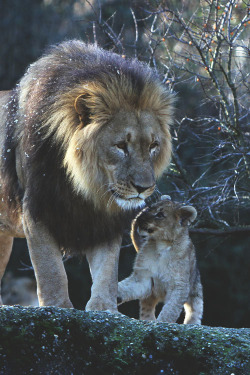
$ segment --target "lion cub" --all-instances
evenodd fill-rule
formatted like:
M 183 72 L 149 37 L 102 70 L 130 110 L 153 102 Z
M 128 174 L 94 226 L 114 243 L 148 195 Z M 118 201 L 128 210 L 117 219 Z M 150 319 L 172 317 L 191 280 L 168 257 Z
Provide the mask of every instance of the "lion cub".
M 188 226 L 196 217 L 197 213 L 194 207 L 181 205 L 164 198 L 165 199 L 141 211 L 132 223 L 132 228 L 131 235 L 133 243 L 138 253 L 135 262 L 133 272 L 129 277 L 118 283 L 118 303 L 122 303 L 130 300 L 140 299 L 140 319 L 147 320 L 155 320 L 155 308 L 158 302 L 164 302 L 163 307 L 157 319 L 159 321 L 173 323 L 178 319 L 184 304 L 185 314 L 184 324 L 201 324 L 203 309 L 203 295 L 199 272 L 197 268 L 195 250 L 188 233 Z

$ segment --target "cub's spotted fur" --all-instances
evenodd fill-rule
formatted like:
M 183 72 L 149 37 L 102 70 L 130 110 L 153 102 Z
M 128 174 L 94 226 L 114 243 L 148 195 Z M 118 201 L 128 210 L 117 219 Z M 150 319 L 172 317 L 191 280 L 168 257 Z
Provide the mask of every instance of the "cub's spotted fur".
M 133 243 L 138 253 L 135 262 L 132 274 L 118 284 L 118 302 L 122 303 L 131 300 L 136 299 L 140 299 L 140 319 L 147 320 L 155 320 L 155 308 L 159 301 L 165 303 L 157 319 L 156 320 L 171 323 L 175 323 L 181 312 L 184 304 L 185 314 L 184 324 L 201 324 L 203 309 L 203 295 L 201 282 L 196 260 L 195 250 L 188 233 L 188 224 L 192 222 L 196 217 L 197 213 L 194 207 L 188 206 L 183 206 L 165 199 L 141 211 L 133 222 L 132 227 L 131 235 Z

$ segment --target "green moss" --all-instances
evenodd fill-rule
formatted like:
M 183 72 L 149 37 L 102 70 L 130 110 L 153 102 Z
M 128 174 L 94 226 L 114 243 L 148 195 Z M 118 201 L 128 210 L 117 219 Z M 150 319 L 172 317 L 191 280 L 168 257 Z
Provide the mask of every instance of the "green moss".
M 170 374 L 187 375 L 206 374 L 219 375 L 234 374 L 248 375 L 250 371 L 249 363 L 250 343 L 250 329 L 244 329 L 240 330 L 199 326 L 187 326 L 175 324 L 153 323 L 142 322 L 119 315 L 104 313 L 91 312 L 87 313 L 71 309 L 6 307 L 0 309 L 0 374 L 24 374 L 29 373 L 31 369 L 37 374 L 53 373 L 62 375 L 71 374 L 109 374 Z

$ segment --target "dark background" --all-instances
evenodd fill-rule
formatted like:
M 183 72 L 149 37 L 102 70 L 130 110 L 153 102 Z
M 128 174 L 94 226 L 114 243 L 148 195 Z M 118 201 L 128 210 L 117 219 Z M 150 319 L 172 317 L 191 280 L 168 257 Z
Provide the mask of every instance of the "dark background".
M 138 18 L 143 14 L 143 7 L 147 5 L 148 1 L 114 1 L 102 0 L 100 3 L 102 7 L 102 20 L 112 19 L 110 24 L 117 34 L 123 26 L 127 43 L 125 47 L 116 44 L 105 27 L 105 23 L 98 24 L 99 10 L 97 1 L 57 0 L 1 0 L 0 8 L 0 90 L 12 89 L 24 73 L 28 65 L 39 57 L 48 45 L 67 39 L 78 38 L 91 42 L 97 40 L 99 45 L 127 55 L 134 55 L 134 24 L 130 8 L 132 7 Z M 195 245 L 204 289 L 204 315 L 203 324 L 214 326 L 237 327 L 250 327 L 250 312 L 249 299 L 250 279 L 249 275 L 250 269 L 249 233 L 236 233 L 232 235 L 216 236 L 208 234 L 192 234 L 192 238 Z M 68 274 L 70 295 L 75 308 L 83 309 L 90 296 L 91 280 L 87 263 L 85 259 L 71 258 L 64 262 Z M 201 98 L 199 88 L 189 82 L 178 85 L 175 89 L 178 95 L 177 112 L 177 120 L 186 115 L 193 118 L 202 112 L 214 111 L 212 107 L 201 106 Z M 16 239 L 14 249 L 8 269 L 15 276 L 22 277 L 26 276 L 33 277 L 33 271 L 28 268 L 30 263 L 26 244 L 24 240 Z M 131 241 L 126 233 L 121 254 L 119 272 L 119 280 L 128 276 L 132 268 L 135 252 L 132 247 L 127 246 Z M 206 146 L 199 141 L 190 140 L 190 145 L 182 149 L 179 155 L 183 161 L 191 165 L 195 163 L 197 155 L 206 154 Z M 138 304 L 136 300 L 121 307 L 120 311 L 132 317 L 138 317 Z M 144 43 L 142 25 L 138 29 L 139 35 L 137 45 L 139 58 L 143 59 Z M 159 183 L 159 188 L 163 194 L 169 192 L 167 179 L 163 178 Z M 243 218 L 249 219 L 249 210 L 242 211 Z M 186 140 L 188 145 L 189 136 L 186 130 Z M 171 3 L 181 4 L 177 0 Z M 196 171 L 200 168 L 196 165 Z

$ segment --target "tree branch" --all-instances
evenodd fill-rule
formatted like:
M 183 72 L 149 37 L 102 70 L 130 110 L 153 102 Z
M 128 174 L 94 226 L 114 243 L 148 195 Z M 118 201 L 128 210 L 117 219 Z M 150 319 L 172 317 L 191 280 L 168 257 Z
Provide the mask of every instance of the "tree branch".
M 224 236 L 232 234 L 243 233 L 250 233 L 250 226 L 248 225 L 249 226 L 244 226 L 230 227 L 222 229 L 203 228 L 192 228 L 188 231 L 191 233 L 197 234 L 195 233 L 204 234 L 209 234 L 219 236 Z

